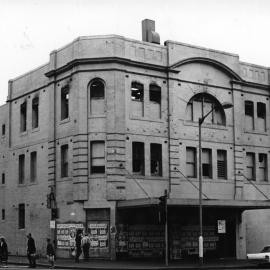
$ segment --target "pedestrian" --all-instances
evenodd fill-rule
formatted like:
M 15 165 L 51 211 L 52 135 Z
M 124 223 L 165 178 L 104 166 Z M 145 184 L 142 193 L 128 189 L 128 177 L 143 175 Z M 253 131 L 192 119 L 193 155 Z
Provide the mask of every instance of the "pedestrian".
M 90 240 L 87 233 L 86 232 L 82 238 L 81 243 L 81 244 L 83 252 L 84 260 L 87 261 L 89 260 L 89 254 L 90 244 Z
M 49 261 L 51 265 L 50 268 L 54 268 L 55 253 L 54 248 L 51 242 L 50 241 L 49 237 L 47 240 L 47 252 L 46 252 L 48 260 Z
M 8 248 L 5 238 L 2 236 L 1 235 L 0 242 L 0 263 L 2 267 L 7 268 L 8 256 Z
M 82 232 L 81 230 L 78 230 L 76 234 L 75 242 L 76 248 L 75 262 L 79 263 L 79 258 L 82 252 L 81 246 Z
M 35 242 L 30 232 L 27 236 L 28 239 L 27 244 L 27 255 L 29 262 L 29 268 L 35 268 L 36 266 L 36 249 Z

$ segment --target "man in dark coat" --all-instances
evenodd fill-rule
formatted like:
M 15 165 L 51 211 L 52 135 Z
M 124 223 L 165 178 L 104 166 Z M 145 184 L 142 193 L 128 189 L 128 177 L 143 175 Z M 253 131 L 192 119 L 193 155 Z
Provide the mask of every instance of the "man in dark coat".
M 31 235 L 31 234 L 30 232 L 27 236 L 28 239 L 27 244 L 27 255 L 29 262 L 29 267 L 31 268 L 35 268 L 36 266 L 36 251 L 35 242 Z
M 3 267 L 7 267 L 8 255 L 8 249 L 7 244 L 4 237 L 1 237 L 0 240 L 0 266 L 2 265 Z
M 75 262 L 78 262 L 79 264 L 79 258 L 82 252 L 81 246 L 82 232 L 81 230 L 78 230 L 76 234 L 75 242 L 76 246 L 76 249 Z

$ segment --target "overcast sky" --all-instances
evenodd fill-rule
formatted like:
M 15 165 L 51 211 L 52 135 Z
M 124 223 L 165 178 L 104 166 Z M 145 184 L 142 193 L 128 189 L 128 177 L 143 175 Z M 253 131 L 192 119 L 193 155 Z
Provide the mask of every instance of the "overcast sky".
M 270 0 L 0 0 L 0 105 L 5 103 L 8 91 L 8 80 L 16 77 L 49 61 L 49 54 L 52 50 L 57 49 L 73 40 L 79 36 L 85 36 L 111 34 L 118 34 L 129 38 L 141 40 L 141 22 L 145 17 L 156 21 L 156 30 L 160 35 L 162 44 L 167 40 L 173 40 L 238 54 L 242 61 L 270 67 Z

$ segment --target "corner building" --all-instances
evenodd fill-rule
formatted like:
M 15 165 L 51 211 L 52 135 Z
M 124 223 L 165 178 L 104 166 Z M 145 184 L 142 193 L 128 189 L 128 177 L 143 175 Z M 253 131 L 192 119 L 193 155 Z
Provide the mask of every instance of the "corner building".
M 198 118 L 210 112 L 202 126 L 203 228 L 205 257 L 228 257 L 245 258 L 246 252 L 259 250 L 269 239 L 269 179 L 269 153 L 270 149 L 269 132 L 269 68 L 241 62 L 237 55 L 167 40 L 164 46 L 150 42 L 149 38 L 139 41 L 113 35 L 106 36 L 81 37 L 66 46 L 51 53 L 49 63 L 10 81 L 7 103 L 1 107 L 0 120 L 2 130 L 0 149 L 0 170 L 1 174 L 0 197 L 1 218 L 0 223 L 0 233 L 6 237 L 12 254 L 26 254 L 26 236 L 30 231 L 35 238 L 38 252 L 44 255 L 47 237 L 56 238 L 58 256 L 69 257 L 74 244 L 74 233 L 79 227 L 88 232 L 91 240 L 90 256 L 108 259 L 158 257 L 164 256 L 164 214 L 158 198 L 168 191 L 168 247 L 170 260 L 198 255 L 199 213 L 199 193 Z M 233 103 L 233 108 L 226 110 L 221 106 L 225 103 Z M 56 229 L 50 228 L 52 218 L 56 223 Z

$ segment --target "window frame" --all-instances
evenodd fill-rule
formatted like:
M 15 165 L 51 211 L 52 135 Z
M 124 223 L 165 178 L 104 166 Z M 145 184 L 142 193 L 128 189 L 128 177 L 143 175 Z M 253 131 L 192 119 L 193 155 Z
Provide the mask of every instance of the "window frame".
M 226 179 L 228 178 L 227 161 L 227 151 L 222 149 L 218 149 L 217 152 L 217 178 L 220 179 Z M 224 167 L 224 176 L 221 175 L 223 174 L 219 167 L 223 165 Z M 219 153 L 221 153 L 221 155 L 224 155 L 224 160 L 219 160 Z
M 197 151 L 196 147 L 191 147 L 187 146 L 186 149 L 186 176 L 189 178 L 197 178 Z M 192 165 L 193 169 L 193 175 L 188 175 L 188 172 L 187 167 L 189 166 Z M 193 157 L 193 161 L 190 161 L 188 157 L 188 153 L 189 151 L 192 152 Z
M 145 146 L 144 142 L 137 141 L 133 141 L 132 144 L 132 172 L 133 174 L 142 175 L 144 176 L 145 174 Z M 139 165 L 140 169 L 136 169 Z
M 90 142 L 90 170 L 91 174 L 105 174 L 106 170 L 106 157 L 105 141 L 103 140 L 96 140 Z M 102 155 L 99 156 L 97 152 L 95 154 L 94 152 L 95 146 L 96 148 L 98 144 L 101 144 L 104 150 Z M 104 165 L 97 166 L 93 164 L 98 160 L 101 160 Z
M 150 143 L 150 170 L 151 176 L 163 176 L 163 172 L 162 155 L 162 144 L 154 143 Z M 159 167 L 158 168 L 157 172 L 154 172 L 154 167 L 157 167 Z M 154 163 L 156 163 L 156 166 L 155 165 Z
M 18 157 L 18 181 L 19 185 L 21 185 L 25 183 L 25 154 L 20 154 Z
M 25 229 L 25 205 L 26 204 L 22 203 L 18 205 L 18 229 Z
M 69 118 L 70 110 L 69 105 L 70 107 L 70 101 L 69 103 L 70 97 L 70 89 L 69 85 L 65 85 L 65 86 L 61 88 L 61 100 L 60 113 L 60 117 L 61 121 L 62 121 Z
M 251 181 L 256 181 L 256 160 L 255 153 L 253 152 L 246 152 L 246 178 Z M 247 174 L 250 169 L 251 169 L 252 173 L 252 178 L 249 178 L 249 175 Z M 251 157 L 252 161 L 251 159 L 252 163 L 251 161 L 252 165 L 251 163 L 252 166 L 249 166 L 248 157 Z
M 30 181 L 31 183 L 35 183 L 37 180 L 37 151 L 32 151 L 30 154 Z
M 32 99 L 32 129 L 38 128 L 39 126 L 39 96 L 37 96 Z
M 67 144 L 63 144 L 60 149 L 61 159 L 61 178 L 64 178 L 69 177 L 69 145 Z

